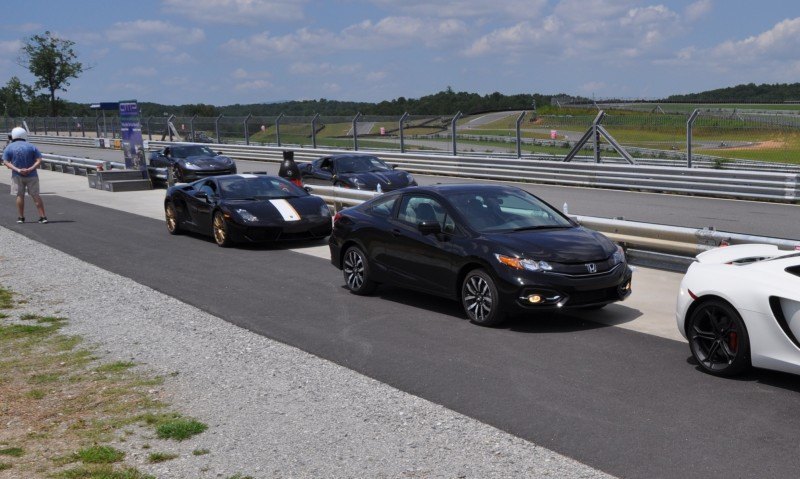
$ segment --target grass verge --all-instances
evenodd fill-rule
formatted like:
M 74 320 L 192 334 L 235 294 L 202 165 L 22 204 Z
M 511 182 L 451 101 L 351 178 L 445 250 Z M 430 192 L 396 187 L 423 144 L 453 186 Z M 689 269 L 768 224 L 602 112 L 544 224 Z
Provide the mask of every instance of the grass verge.
M 113 446 L 126 442 L 132 425 L 146 426 L 144 435 L 177 440 L 186 440 L 206 430 L 207 425 L 168 410 L 167 405 L 157 399 L 153 388 L 161 384 L 161 378 L 149 376 L 135 371 L 133 361 L 102 362 L 79 337 L 65 335 L 60 331 L 68 319 L 54 316 L 42 316 L 18 311 L 25 301 L 7 289 L 0 286 L 0 360 L 0 422 L 4 427 L 0 428 L 0 477 L 50 477 L 70 479 L 146 479 L 152 477 L 125 463 L 127 453 Z M 172 453 L 165 450 L 159 457 L 166 461 Z

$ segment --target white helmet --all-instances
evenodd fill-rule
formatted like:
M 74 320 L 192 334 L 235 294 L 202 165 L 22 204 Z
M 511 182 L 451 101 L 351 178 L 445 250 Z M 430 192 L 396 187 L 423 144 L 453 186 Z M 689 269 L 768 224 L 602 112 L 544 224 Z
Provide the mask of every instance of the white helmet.
M 23 128 L 21 127 L 14 127 L 11 132 L 11 136 L 12 140 L 23 139 L 21 140 L 26 140 L 28 132 Z

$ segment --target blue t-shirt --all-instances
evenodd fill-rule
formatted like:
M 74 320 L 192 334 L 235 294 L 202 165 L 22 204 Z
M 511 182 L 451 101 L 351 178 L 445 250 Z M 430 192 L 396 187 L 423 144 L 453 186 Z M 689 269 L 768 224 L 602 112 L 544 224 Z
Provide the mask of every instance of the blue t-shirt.
M 28 168 L 34 165 L 38 159 L 42 156 L 39 150 L 33 145 L 25 141 L 14 141 L 7 145 L 3 152 L 2 159 L 11 163 L 16 167 L 21 169 Z M 24 176 L 31 177 L 39 176 L 36 169 Z M 16 171 L 12 170 L 12 176 L 22 176 Z

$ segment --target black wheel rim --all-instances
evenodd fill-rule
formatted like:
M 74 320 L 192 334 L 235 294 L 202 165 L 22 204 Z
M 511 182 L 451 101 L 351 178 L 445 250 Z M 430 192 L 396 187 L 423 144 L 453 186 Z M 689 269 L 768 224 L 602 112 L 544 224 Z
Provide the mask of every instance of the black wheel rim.
M 213 226 L 213 230 L 215 241 L 220 245 L 226 243 L 227 235 L 224 219 L 221 214 L 214 215 Z
M 347 285 L 351 290 L 359 290 L 364 283 L 365 269 L 363 257 L 356 250 L 349 250 L 346 255 L 343 269 Z
M 171 204 L 166 207 L 166 219 L 168 230 L 171 232 L 175 232 L 177 225 L 177 220 L 175 212 L 173 207 Z
M 492 314 L 493 299 L 492 291 L 488 282 L 481 276 L 475 275 L 469 277 L 466 281 L 464 286 L 463 299 L 466 310 L 471 319 L 478 321 L 484 321 Z
M 730 314 L 727 310 L 715 305 L 706 305 L 696 312 L 689 332 L 689 336 L 695 356 L 702 366 L 712 371 L 721 371 L 731 366 L 739 353 L 742 334 L 739 324 Z

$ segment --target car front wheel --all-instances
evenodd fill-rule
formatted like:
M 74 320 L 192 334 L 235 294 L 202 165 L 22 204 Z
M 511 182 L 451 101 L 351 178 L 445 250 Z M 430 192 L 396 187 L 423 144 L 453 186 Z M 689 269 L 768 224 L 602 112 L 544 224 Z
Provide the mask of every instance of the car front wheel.
M 750 350 L 749 339 L 744 322 L 736 310 L 728 303 L 718 300 L 709 300 L 698 306 L 691 314 L 687 322 L 687 334 L 692 354 L 703 370 L 711 374 L 722 376 L 735 376 L 750 367 Z
M 505 319 L 505 315 L 500 306 L 499 295 L 493 279 L 487 272 L 481 269 L 476 269 L 467 274 L 462 284 L 461 298 L 464 309 L 471 322 L 483 326 L 492 326 L 500 324 Z
M 347 288 L 354 294 L 359 295 L 367 295 L 373 292 L 378 284 L 370 279 L 370 267 L 366 256 L 362 250 L 355 246 L 351 246 L 345 253 L 342 269 Z
M 213 220 L 212 231 L 214 239 L 217 245 L 221 247 L 229 247 L 232 243 L 229 233 L 229 229 L 222 212 L 218 211 L 214 215 Z

